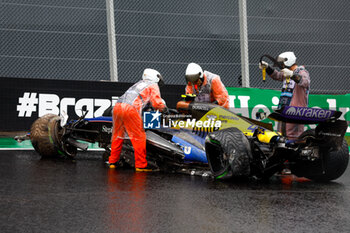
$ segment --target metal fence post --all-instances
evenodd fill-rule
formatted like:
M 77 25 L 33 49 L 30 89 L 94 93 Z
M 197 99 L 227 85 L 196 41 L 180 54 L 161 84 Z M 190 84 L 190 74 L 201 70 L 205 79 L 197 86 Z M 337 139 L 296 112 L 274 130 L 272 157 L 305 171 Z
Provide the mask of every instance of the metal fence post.
M 247 11 L 246 0 L 239 0 L 239 12 L 240 32 L 240 40 L 241 58 L 241 62 L 242 82 L 242 87 L 250 87 L 249 80 L 249 66 L 248 47 L 248 43 L 247 22 Z
M 110 77 L 111 81 L 118 81 L 117 60 L 116 44 L 115 29 L 114 8 L 114 0 L 106 0 L 106 13 L 107 19 L 108 39 L 109 55 L 110 73 Z

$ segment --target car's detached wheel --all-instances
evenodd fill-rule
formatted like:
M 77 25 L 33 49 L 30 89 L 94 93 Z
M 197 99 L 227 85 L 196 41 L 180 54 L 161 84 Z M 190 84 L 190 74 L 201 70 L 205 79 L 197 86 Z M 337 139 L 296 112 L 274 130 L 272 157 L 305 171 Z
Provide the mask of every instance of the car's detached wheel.
M 323 160 L 319 159 L 314 161 L 298 161 L 293 167 L 292 172 L 296 175 L 301 177 L 305 177 L 313 180 L 321 182 L 325 182 L 337 179 L 344 173 L 347 168 L 349 160 L 349 150 L 348 145 L 345 139 L 343 139 L 342 147 L 338 150 L 331 150 L 331 148 L 324 148 L 320 147 L 320 156 Z M 315 137 L 315 130 L 308 130 L 303 133 L 299 138 L 304 139 L 308 137 Z
M 55 145 L 55 140 L 57 137 L 60 117 L 54 114 L 47 114 L 37 119 L 32 125 L 30 135 L 31 142 L 35 150 L 43 157 L 54 157 L 59 155 L 60 153 Z

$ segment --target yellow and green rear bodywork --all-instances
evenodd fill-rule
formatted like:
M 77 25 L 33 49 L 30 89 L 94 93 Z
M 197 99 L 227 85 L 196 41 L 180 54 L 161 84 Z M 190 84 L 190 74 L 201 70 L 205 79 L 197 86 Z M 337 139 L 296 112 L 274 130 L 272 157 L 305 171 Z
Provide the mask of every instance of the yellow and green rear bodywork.
M 196 128 L 197 131 L 211 132 L 224 129 L 233 127 L 237 128 L 244 133 L 247 137 L 251 137 L 256 136 L 260 142 L 265 143 L 270 143 L 271 139 L 276 136 L 281 136 L 280 134 L 271 130 L 267 129 L 261 125 L 259 125 L 259 122 L 247 119 L 236 114 L 228 110 L 221 107 L 215 107 L 210 110 L 201 117 L 198 121 L 204 122 L 209 120 L 216 121 L 220 121 L 221 125 L 219 128 L 215 127 L 208 127 Z M 187 129 L 192 130 L 189 126 Z M 178 126 L 174 128 L 180 128 Z

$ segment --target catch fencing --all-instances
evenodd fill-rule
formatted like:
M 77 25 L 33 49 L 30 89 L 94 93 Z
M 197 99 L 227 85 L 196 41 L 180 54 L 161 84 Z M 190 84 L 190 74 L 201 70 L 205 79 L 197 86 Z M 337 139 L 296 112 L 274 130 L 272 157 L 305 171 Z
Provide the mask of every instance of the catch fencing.
M 350 1 L 346 0 L 331 1 L 321 0 L 283 0 L 222 0 L 218 1 L 206 0 L 178 0 L 174 1 L 152 0 L 145 1 L 115 0 L 113 4 L 116 53 L 116 62 L 118 81 L 131 83 L 140 79 L 143 69 L 148 67 L 160 70 L 168 84 L 183 85 L 186 66 L 189 62 L 199 63 L 206 70 L 219 74 L 226 86 L 237 87 L 242 86 L 241 67 L 240 6 L 239 1 L 246 2 L 248 42 L 248 58 L 245 62 L 249 63 L 249 87 L 280 89 L 281 83 L 269 79 L 263 83 L 258 64 L 259 58 L 264 54 L 275 56 L 284 51 L 294 51 L 298 59 L 298 63 L 305 66 L 311 77 L 311 93 L 331 94 L 342 93 L 349 93 L 350 53 Z M 0 5 L 0 38 L 1 42 L 0 55 L 1 60 L 0 77 L 56 79 L 63 80 L 85 80 L 90 81 L 111 80 L 107 17 L 108 2 L 113 1 L 79 0 L 1 0 Z

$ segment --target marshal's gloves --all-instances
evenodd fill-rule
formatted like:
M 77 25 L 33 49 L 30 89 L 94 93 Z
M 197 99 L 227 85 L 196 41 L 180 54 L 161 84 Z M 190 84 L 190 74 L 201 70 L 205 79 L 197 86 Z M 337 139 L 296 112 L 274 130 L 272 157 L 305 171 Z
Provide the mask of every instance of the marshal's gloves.
M 262 61 L 260 62 L 259 63 L 259 69 L 261 69 L 261 70 L 265 68 L 265 69 L 269 67 L 269 64 L 267 62 L 263 61 Z
M 296 82 L 297 83 L 299 83 L 301 79 L 301 76 L 296 74 L 294 74 L 294 72 L 286 68 L 285 68 L 281 70 L 283 72 L 283 76 L 286 78 L 290 78 Z
M 270 75 L 274 72 L 274 68 L 271 67 L 267 62 L 263 61 L 262 61 L 260 62 L 259 63 L 259 69 L 261 69 L 261 70 L 265 68 L 266 69 L 266 73 L 269 75 Z
M 287 68 L 285 68 L 281 70 L 283 72 L 283 76 L 286 78 L 290 77 L 288 78 L 291 78 L 293 75 L 293 71 L 292 71 Z

